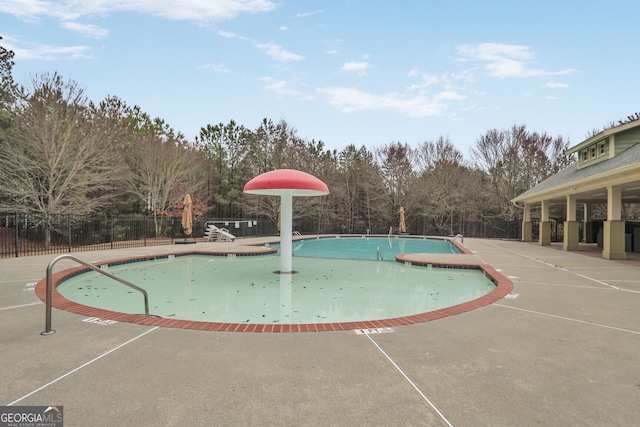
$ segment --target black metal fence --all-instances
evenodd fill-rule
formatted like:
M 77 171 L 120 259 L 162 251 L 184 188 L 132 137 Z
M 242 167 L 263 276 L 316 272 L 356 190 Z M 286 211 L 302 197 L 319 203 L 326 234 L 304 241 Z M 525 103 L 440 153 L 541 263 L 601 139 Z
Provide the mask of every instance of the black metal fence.
M 16 213 L 0 213 L 0 258 L 15 257 L 28 255 L 60 253 L 148 246 L 170 244 L 177 240 L 185 238 L 181 223 L 181 218 L 144 216 L 105 216 L 61 215 L 46 217 L 39 215 Z M 237 219 L 200 218 L 194 223 L 192 237 L 203 238 L 206 222 L 212 222 L 222 228 L 226 228 L 237 237 L 252 237 L 276 234 L 276 225 L 274 221 L 262 219 Z
M 91 250 L 102 250 L 170 244 L 185 238 L 181 224 L 181 218 L 159 216 L 155 217 L 151 216 L 61 215 L 46 217 L 39 215 L 16 213 L 0 213 L 0 258 L 17 257 L 29 255 L 77 252 Z M 193 225 L 193 238 L 203 238 L 206 224 L 210 222 L 221 228 L 225 228 L 237 237 L 253 237 L 278 235 L 275 221 L 267 219 L 231 218 L 198 218 Z M 472 237 L 496 239 L 521 240 L 521 221 L 468 222 L 458 232 L 466 237 Z M 306 227 L 302 224 L 297 224 L 295 229 L 305 234 L 318 232 L 317 225 Z M 322 232 L 331 233 L 341 233 L 340 229 L 328 230 Z
M 509 240 L 522 240 L 522 225 L 521 221 L 489 221 L 487 222 L 467 222 L 461 229 L 460 233 L 467 237 Z

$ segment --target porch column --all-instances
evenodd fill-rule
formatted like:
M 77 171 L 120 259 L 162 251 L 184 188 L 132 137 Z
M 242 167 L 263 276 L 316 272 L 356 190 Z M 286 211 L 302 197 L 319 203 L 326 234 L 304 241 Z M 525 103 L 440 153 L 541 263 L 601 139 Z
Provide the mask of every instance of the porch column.
M 576 195 L 567 195 L 566 216 L 566 220 L 564 223 L 563 249 L 566 251 L 572 251 L 579 250 L 579 224 L 576 219 L 577 205 Z
M 591 221 L 591 205 L 585 202 L 584 207 L 584 243 L 595 243 L 593 236 L 593 224 Z
M 626 259 L 625 244 L 625 223 L 621 219 L 622 198 L 621 195 L 621 186 L 609 186 L 607 189 L 607 219 L 603 225 L 603 248 L 602 257 L 608 259 L 618 259 L 622 260 Z
M 525 202 L 524 207 L 522 227 L 522 242 L 532 242 L 532 234 L 531 211 L 531 204 Z
M 539 244 L 542 246 L 549 246 L 551 243 L 551 225 L 549 219 L 549 210 L 550 202 L 547 200 L 543 200 L 541 203 L 541 220 L 539 228 Z

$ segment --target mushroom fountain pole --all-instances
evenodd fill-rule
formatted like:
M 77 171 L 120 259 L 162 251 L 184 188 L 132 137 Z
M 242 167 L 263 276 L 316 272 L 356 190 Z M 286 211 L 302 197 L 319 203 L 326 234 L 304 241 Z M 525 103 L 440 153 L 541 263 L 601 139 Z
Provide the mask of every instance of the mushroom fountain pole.
M 292 225 L 292 212 L 293 198 L 291 190 L 282 192 L 280 201 L 281 205 L 281 219 L 280 242 L 280 248 L 281 252 L 280 259 L 280 274 L 290 274 L 293 272 L 292 263 L 292 236 L 293 232 Z
M 281 169 L 264 173 L 250 180 L 244 187 L 244 192 L 250 194 L 280 196 L 281 200 L 280 261 L 280 274 L 293 274 L 292 261 L 292 196 L 321 196 L 329 193 L 328 187 L 320 180 L 312 175 L 301 171 L 289 169 Z

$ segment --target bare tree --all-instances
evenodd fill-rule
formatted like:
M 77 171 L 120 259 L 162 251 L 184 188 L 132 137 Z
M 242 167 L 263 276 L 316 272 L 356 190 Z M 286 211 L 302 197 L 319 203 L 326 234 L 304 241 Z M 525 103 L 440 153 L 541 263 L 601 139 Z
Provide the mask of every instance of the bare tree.
M 338 156 L 338 166 L 333 181 L 334 185 L 334 189 L 331 196 L 335 205 L 334 214 L 335 220 L 340 222 L 341 232 L 352 233 L 359 229 L 359 224 L 362 219 L 360 209 L 360 191 L 365 179 L 363 153 L 351 144 L 341 151 Z
M 375 150 L 386 192 L 388 196 L 387 211 L 384 218 L 389 225 L 395 224 L 398 214 L 400 206 L 405 202 L 415 177 L 414 163 L 415 161 L 415 151 L 406 144 L 395 142 L 378 148 Z
M 257 129 L 248 135 L 248 148 L 242 166 L 250 179 L 260 174 L 273 170 L 287 168 L 296 169 L 311 173 L 312 165 L 318 161 L 309 162 L 308 150 L 319 153 L 315 142 L 309 143 L 298 136 L 295 129 L 282 120 L 277 123 L 265 118 Z M 239 206 L 245 214 L 268 217 L 273 219 L 277 218 L 277 214 L 279 203 L 279 197 L 259 197 L 243 194 L 239 201 Z M 306 199 L 296 198 L 293 205 L 294 213 L 294 218 L 305 218 L 314 214 L 312 206 L 319 201 L 315 198 Z
M 121 132 L 113 136 L 113 143 L 120 150 L 125 151 L 125 159 L 130 171 L 127 177 L 127 192 L 145 205 L 147 211 L 154 216 L 157 234 L 161 226 L 159 219 L 163 218 L 165 213 L 170 211 L 169 207 L 181 204 L 185 193 L 190 193 L 195 201 L 199 194 L 204 194 L 205 175 L 207 168 L 203 163 L 204 154 L 186 140 L 181 132 L 177 132 L 161 118 L 152 118 L 138 106 L 131 107 L 117 97 L 109 96 L 96 107 L 102 115 L 118 126 Z
M 131 169 L 129 184 L 129 190 L 147 202 L 147 210 L 152 213 L 157 234 L 161 233 L 162 223 L 159 217 L 160 213 L 167 210 L 169 206 L 180 201 L 184 194 L 178 194 L 171 192 L 177 184 L 184 184 L 185 192 L 194 193 L 202 189 L 203 177 L 202 173 L 204 169 L 201 154 L 184 140 L 177 139 L 172 135 L 161 136 L 151 132 L 147 132 L 137 139 L 128 150 L 127 161 Z
M 331 183 L 329 198 L 332 204 L 331 213 L 331 222 L 337 225 L 339 231 L 349 233 L 382 232 L 388 225 L 388 198 L 378 164 L 375 161 L 374 154 L 363 145 L 359 148 L 351 144 L 337 154 L 335 173 L 329 179 Z
M 460 151 L 455 148 L 449 139 L 441 136 L 436 142 L 427 141 L 420 145 L 417 151 L 421 168 L 419 176 L 412 189 L 407 217 L 420 215 L 424 218 L 423 233 L 450 234 L 455 232 L 454 227 L 459 225 L 459 218 L 464 212 L 469 200 L 467 190 L 471 180 L 468 167 L 465 166 L 463 157 Z
M 489 174 L 493 198 L 490 202 L 496 208 L 494 214 L 498 218 L 508 220 L 518 219 L 521 213 L 519 209 L 512 205 L 511 200 L 518 195 L 531 188 L 557 171 L 565 165 L 563 152 L 568 148 L 568 144 L 561 136 L 554 138 L 544 133 L 529 132 L 524 125 L 514 126 L 508 130 L 491 130 L 477 140 L 476 147 L 472 150 L 477 166 Z
M 53 216 L 57 214 L 81 214 L 94 212 L 111 204 L 119 194 L 118 187 L 127 173 L 119 152 L 112 147 L 110 122 L 91 109 L 83 91 L 74 81 L 64 81 L 60 75 L 53 73 L 34 78 L 32 91 L 20 99 L 11 127 L 4 135 L 4 140 L 0 150 L 0 180 L 3 184 L 0 191 L 5 198 L 4 209 L 16 211 L 41 214 L 47 230 L 47 242 L 50 242 L 50 229 L 53 224 Z

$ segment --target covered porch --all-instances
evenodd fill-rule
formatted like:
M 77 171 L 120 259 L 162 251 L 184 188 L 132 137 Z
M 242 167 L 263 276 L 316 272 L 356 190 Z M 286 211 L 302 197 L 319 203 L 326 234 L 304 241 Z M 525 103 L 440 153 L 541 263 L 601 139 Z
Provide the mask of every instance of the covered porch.
M 602 258 L 621 260 L 627 259 L 627 252 L 640 251 L 640 224 L 634 225 L 625 221 L 623 203 L 629 211 L 640 202 L 640 144 L 636 144 L 623 153 L 588 167 L 579 168 L 577 163 L 570 165 L 528 191 L 513 199 L 514 203 L 523 208 L 522 236 L 524 241 L 538 241 L 542 246 L 551 245 L 551 230 L 550 209 L 555 205 L 564 205 L 563 242 L 562 246 L 565 251 L 577 251 L 583 249 L 580 243 L 595 243 L 602 248 Z M 601 228 L 594 232 L 594 213 L 597 209 L 602 224 Z M 540 210 L 536 220 L 539 226 L 534 227 L 532 212 Z M 537 228 L 537 237 L 533 232 Z

